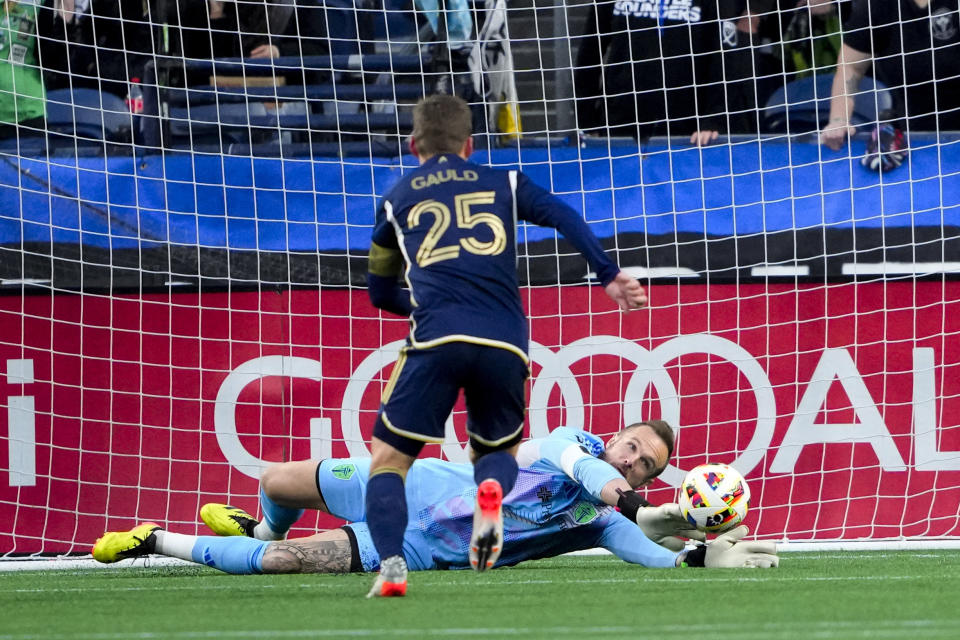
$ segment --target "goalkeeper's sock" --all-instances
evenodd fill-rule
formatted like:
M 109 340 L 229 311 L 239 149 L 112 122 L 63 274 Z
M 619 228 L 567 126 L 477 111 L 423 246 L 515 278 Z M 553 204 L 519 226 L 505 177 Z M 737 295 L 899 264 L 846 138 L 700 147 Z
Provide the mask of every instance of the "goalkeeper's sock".
M 402 555 L 403 538 L 408 519 L 408 514 L 403 477 L 395 470 L 376 473 L 368 479 L 365 504 L 369 531 L 375 547 L 381 559 Z
M 493 479 L 499 482 L 504 498 L 512 490 L 516 482 L 518 471 L 518 465 L 514 456 L 507 451 L 497 451 L 479 457 L 474 464 L 474 477 L 477 485 L 487 479 Z
M 291 526 L 304 514 L 304 509 L 295 509 L 281 506 L 272 501 L 261 487 L 259 495 L 260 505 L 264 517 L 259 524 L 254 527 L 253 537 L 259 540 L 271 541 L 284 539 Z
M 262 574 L 262 557 L 269 542 L 240 536 L 229 537 L 211 536 L 196 536 L 173 533 L 161 529 L 153 533 L 156 538 L 155 551 L 160 554 L 207 565 L 225 572 L 235 574 Z
M 161 529 L 154 532 L 155 542 L 155 553 L 184 560 L 193 561 L 192 551 L 198 536 L 173 533 Z

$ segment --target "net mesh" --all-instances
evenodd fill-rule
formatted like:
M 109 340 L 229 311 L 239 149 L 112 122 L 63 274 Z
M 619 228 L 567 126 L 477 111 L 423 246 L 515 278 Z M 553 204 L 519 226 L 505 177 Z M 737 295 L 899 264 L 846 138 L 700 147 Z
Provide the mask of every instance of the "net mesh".
M 663 417 L 677 428 L 677 450 L 667 471 L 647 491 L 653 503 L 672 501 L 684 471 L 703 461 L 733 463 L 745 476 L 754 496 L 747 522 L 758 537 L 778 540 L 955 539 L 960 495 L 960 281 L 960 169 L 957 152 L 958 12 L 956 2 L 720 2 L 689 0 L 586 2 L 364 0 L 211 2 L 55 0 L 4 3 L 0 72 L 0 555 L 85 553 L 99 534 L 149 519 L 185 533 L 201 532 L 197 512 L 205 501 L 227 502 L 256 513 L 257 475 L 272 461 L 366 455 L 378 401 L 408 326 L 371 308 L 364 288 L 367 250 L 378 198 L 416 162 L 404 154 L 413 103 L 430 92 L 455 92 L 472 104 L 478 163 L 521 170 L 580 211 L 619 265 L 649 284 L 651 308 L 624 316 L 614 310 L 572 247 L 550 230 L 521 226 L 519 278 L 531 329 L 532 378 L 525 437 L 540 437 L 562 424 L 607 436 L 633 421 Z M 458 404 L 444 443 L 425 453 L 465 462 L 465 410 Z M 333 518 L 309 514 L 292 535 L 338 526 Z

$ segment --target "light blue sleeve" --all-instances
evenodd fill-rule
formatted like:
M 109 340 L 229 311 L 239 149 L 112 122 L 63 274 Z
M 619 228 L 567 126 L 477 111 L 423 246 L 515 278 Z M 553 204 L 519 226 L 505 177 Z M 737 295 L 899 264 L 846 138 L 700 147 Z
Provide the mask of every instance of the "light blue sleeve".
M 598 458 L 604 449 L 602 441 L 594 435 L 581 430 L 568 427 L 556 427 L 548 437 L 539 441 L 539 459 L 561 471 L 577 482 L 591 495 L 599 501 L 602 489 L 609 481 L 623 477 L 612 465 Z M 581 452 L 578 457 L 577 448 Z
M 619 513 L 613 513 L 609 517 L 600 540 L 600 546 L 610 551 L 624 561 L 652 568 L 672 568 L 676 566 L 676 559 L 679 553 L 671 551 L 657 544 L 648 538 L 638 526 L 630 521 Z

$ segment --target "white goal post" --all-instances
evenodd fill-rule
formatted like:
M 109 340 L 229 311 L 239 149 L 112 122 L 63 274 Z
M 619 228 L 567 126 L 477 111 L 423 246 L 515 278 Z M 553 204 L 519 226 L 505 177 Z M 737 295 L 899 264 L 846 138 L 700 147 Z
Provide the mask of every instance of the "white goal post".
M 518 276 L 530 322 L 532 372 L 525 437 L 540 437 L 563 424 L 606 436 L 635 421 L 662 417 L 677 429 L 677 449 L 666 472 L 646 493 L 652 503 L 672 502 L 683 471 L 706 461 L 733 464 L 751 486 L 750 534 L 795 550 L 958 548 L 960 532 L 960 133 L 950 128 L 956 106 L 934 91 L 936 111 L 921 113 L 912 73 L 920 57 L 960 59 L 960 16 L 931 0 L 929 12 L 897 16 L 884 33 L 927 33 L 927 46 L 906 56 L 878 35 L 867 37 L 871 51 L 833 81 L 838 47 L 882 28 L 854 14 L 876 1 L 817 2 L 782 12 L 773 1 L 723 14 L 707 0 L 599 0 L 595 3 L 255 0 L 225 4 L 228 17 L 179 15 L 176 1 L 156 0 L 131 32 L 137 2 L 119 2 L 116 16 L 62 15 L 45 3 L 15 2 L 14 53 L 0 51 L 0 567 L 48 567 L 49 557 L 80 563 L 99 534 L 151 520 L 178 532 L 200 533 L 199 506 L 211 500 L 257 511 L 258 474 L 271 462 L 366 455 L 379 397 L 408 330 L 405 321 L 378 313 L 364 289 L 366 253 L 378 198 L 416 163 L 403 153 L 415 100 L 438 89 L 463 94 L 474 107 L 479 163 L 520 169 L 581 212 L 612 257 L 648 284 L 651 308 L 623 316 L 613 309 L 572 247 L 549 230 L 520 226 Z M 64 18 L 119 32 L 118 40 L 92 48 L 62 42 L 74 63 L 95 51 L 93 67 L 62 69 L 42 56 L 65 35 Z M 464 413 L 460 405 L 448 423 L 447 441 L 424 454 L 465 462 Z M 888 161 L 901 164 L 876 171 L 860 163 L 878 126 Z M 838 107 L 855 130 L 834 149 L 821 143 L 819 132 L 834 125 Z M 339 526 L 334 518 L 307 514 L 291 535 Z M 270 17 L 261 24 L 229 13 L 243 7 Z M 118 60 L 124 77 L 105 77 Z M 669 85 L 689 71 L 690 85 Z M 905 130 L 906 150 L 891 144 Z

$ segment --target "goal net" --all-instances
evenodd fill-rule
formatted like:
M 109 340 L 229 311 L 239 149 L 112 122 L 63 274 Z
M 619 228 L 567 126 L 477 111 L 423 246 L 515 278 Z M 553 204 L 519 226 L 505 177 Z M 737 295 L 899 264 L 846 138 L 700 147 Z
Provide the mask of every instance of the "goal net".
M 958 12 L 935 0 L 907 16 L 858 0 L 781 9 L 776 2 L 712 3 L 698 0 L 586 2 L 366 0 L 211 2 L 198 16 L 166 0 L 117 4 L 75 3 L 6 2 L 0 34 L 0 444 L 0 557 L 84 554 L 100 534 L 149 520 L 183 533 L 203 532 L 198 508 L 213 500 L 257 512 L 258 476 L 270 462 L 366 455 L 380 395 L 408 330 L 406 321 L 375 311 L 364 288 L 366 256 L 378 198 L 416 163 L 404 150 L 413 105 L 422 95 L 442 90 L 464 96 L 473 107 L 478 163 L 521 170 L 579 210 L 618 264 L 648 285 L 650 308 L 624 315 L 616 311 L 572 247 L 550 230 L 520 225 L 518 277 L 530 321 L 532 372 L 524 437 L 536 438 L 564 424 L 608 437 L 631 422 L 662 417 L 677 429 L 677 449 L 667 470 L 646 492 L 651 503 L 671 502 L 684 471 L 706 461 L 733 464 L 751 486 L 750 534 L 775 541 L 955 541 L 960 535 L 960 159 L 956 131 L 957 69 Z M 446 441 L 423 454 L 466 462 L 463 404 L 449 419 Z M 331 517 L 308 513 L 291 535 L 339 526 Z

